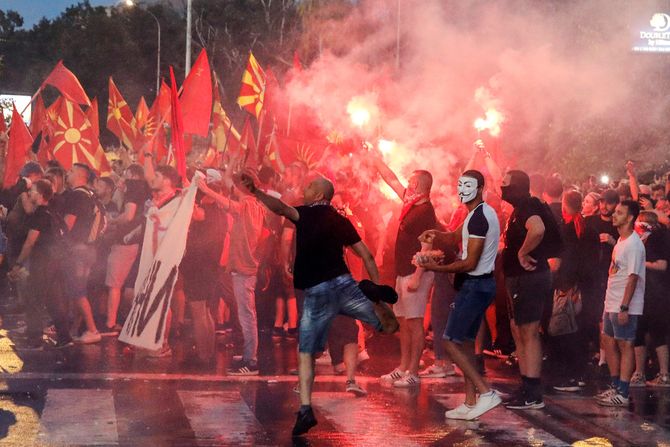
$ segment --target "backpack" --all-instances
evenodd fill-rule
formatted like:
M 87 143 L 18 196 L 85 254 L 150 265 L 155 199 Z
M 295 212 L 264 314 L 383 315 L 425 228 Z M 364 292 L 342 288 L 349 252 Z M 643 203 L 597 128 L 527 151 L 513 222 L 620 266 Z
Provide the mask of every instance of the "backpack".
M 94 216 L 93 220 L 86 243 L 91 244 L 97 241 L 104 234 L 107 227 L 107 218 L 104 206 L 95 194 L 94 192 L 84 187 L 76 188 L 76 190 L 83 191 L 92 201 L 94 205 L 93 212 Z

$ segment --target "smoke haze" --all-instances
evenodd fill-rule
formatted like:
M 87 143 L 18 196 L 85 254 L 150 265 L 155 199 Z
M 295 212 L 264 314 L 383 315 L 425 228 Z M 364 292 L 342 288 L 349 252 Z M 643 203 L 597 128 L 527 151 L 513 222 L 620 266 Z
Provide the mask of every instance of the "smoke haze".
M 400 68 L 396 70 L 397 1 L 362 0 L 347 17 L 319 17 L 309 35 L 319 37 L 320 56 L 286 86 L 292 101 L 312 108 L 325 129 L 374 141 L 381 136 L 400 145 L 385 158 L 405 177 L 412 169 L 423 168 L 433 171 L 437 182 L 454 183 L 454 174 L 472 154 L 472 143 L 478 135 L 472 124 L 492 106 L 505 116 L 498 139 L 481 132 L 490 152 L 497 152 L 503 168 L 510 166 L 548 174 L 559 170 L 568 178 L 611 169 L 621 174 L 626 158 L 638 159 L 645 168 L 665 161 L 669 135 L 665 125 L 669 104 L 666 54 L 632 54 L 631 49 L 636 27 L 647 26 L 653 12 L 663 12 L 668 3 L 617 0 L 557 1 L 400 0 Z M 369 123 L 361 129 L 352 125 L 346 106 L 353 97 L 365 98 L 375 109 Z

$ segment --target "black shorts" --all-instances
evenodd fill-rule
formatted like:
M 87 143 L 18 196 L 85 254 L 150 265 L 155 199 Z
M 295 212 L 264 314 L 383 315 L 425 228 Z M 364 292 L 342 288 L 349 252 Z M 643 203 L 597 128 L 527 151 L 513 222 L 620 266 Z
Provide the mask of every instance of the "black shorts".
M 550 271 L 543 271 L 541 272 L 531 272 L 527 274 L 519 276 L 505 278 L 505 283 L 507 291 L 508 303 L 508 309 L 510 318 L 517 326 L 535 322 L 539 322 L 542 318 L 545 305 L 549 302 L 553 292 L 552 288 Z

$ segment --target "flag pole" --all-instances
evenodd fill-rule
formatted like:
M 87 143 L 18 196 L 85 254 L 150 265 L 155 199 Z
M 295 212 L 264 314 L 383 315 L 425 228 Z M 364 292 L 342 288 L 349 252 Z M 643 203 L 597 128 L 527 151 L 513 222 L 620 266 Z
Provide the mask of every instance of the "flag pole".
M 257 145 L 260 145 L 260 141 L 261 137 L 262 129 L 265 117 L 265 111 L 263 108 L 260 113 L 260 116 L 257 122 L 258 122 L 258 129 L 256 141 L 257 141 Z
M 24 108 L 21 112 L 20 115 L 22 116 L 30 105 L 35 101 L 36 97 L 40 94 L 44 87 L 44 83 L 43 83 L 32 97 L 30 101 Z

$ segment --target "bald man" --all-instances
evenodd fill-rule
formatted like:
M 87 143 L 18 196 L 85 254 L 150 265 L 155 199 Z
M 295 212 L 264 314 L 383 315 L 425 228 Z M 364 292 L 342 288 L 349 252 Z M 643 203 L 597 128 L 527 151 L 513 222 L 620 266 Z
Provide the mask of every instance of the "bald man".
M 381 376 L 382 380 L 393 383 L 395 387 L 406 388 L 417 387 L 420 383 L 419 368 L 424 346 L 424 330 L 423 323 L 427 305 L 434 278 L 434 273 L 412 263 L 415 253 L 433 248 L 430 244 L 419 242 L 419 237 L 423 232 L 437 228 L 437 220 L 433 206 L 430 200 L 430 193 L 433 181 L 431 173 L 424 170 L 415 170 L 408 180 L 406 188 L 396 175 L 384 162 L 380 155 L 371 151 L 371 160 L 382 178 L 393 190 L 403 202 L 395 245 L 395 261 L 396 289 L 398 300 L 393 309 L 400 323 L 400 364 L 390 372 Z
M 300 436 L 317 424 L 311 405 L 311 394 L 314 378 L 314 355 L 324 350 L 331 321 L 340 313 L 369 324 L 381 332 L 392 333 L 398 329 L 398 323 L 391 309 L 385 303 L 369 301 L 351 275 L 344 260 L 344 248 L 348 247 L 362 259 L 369 276 L 374 283 L 379 283 L 379 274 L 373 257 L 348 219 L 338 213 L 330 204 L 334 194 L 333 183 L 321 176 L 313 174 L 304 190 L 304 205 L 294 208 L 258 189 L 252 178 L 242 175 L 242 181 L 250 192 L 273 212 L 285 217 L 296 225 L 296 254 L 294 266 L 294 288 L 304 291 L 304 308 L 299 327 L 299 372 L 301 405 L 293 431 L 293 436 Z

